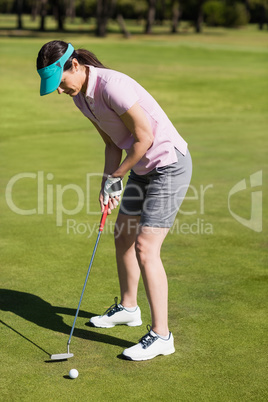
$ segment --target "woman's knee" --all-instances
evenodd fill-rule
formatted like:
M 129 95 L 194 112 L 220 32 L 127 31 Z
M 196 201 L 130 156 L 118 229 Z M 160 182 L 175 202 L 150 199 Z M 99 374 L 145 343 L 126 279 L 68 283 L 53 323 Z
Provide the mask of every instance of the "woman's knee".
M 146 239 L 140 235 L 138 235 L 135 242 L 135 246 L 136 256 L 139 262 L 142 266 L 146 265 L 147 261 L 152 258 L 151 252 L 150 245 Z
M 141 265 L 145 265 L 148 262 L 157 261 L 160 257 L 160 253 L 162 244 L 168 232 L 169 228 L 161 228 L 141 227 L 139 233 L 136 238 L 135 245 L 136 254 L 137 258 Z

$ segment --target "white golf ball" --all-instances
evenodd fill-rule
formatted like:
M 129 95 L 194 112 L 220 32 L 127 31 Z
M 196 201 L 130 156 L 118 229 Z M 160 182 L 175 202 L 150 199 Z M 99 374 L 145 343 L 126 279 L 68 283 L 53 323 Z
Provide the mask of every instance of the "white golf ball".
M 73 379 L 77 378 L 79 374 L 78 372 L 79 371 L 75 369 L 71 369 L 69 372 L 69 376 L 72 380 Z

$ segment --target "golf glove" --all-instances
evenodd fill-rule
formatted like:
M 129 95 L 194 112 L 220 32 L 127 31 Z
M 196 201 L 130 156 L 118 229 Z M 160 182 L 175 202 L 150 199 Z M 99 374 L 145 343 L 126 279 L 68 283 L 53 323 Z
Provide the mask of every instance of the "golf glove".
M 122 180 L 120 177 L 116 177 L 108 176 L 108 177 L 104 185 L 104 202 L 103 200 L 104 205 L 107 205 L 110 197 L 112 198 L 117 196 L 118 197 L 120 198 L 120 196 L 123 190 L 123 185 Z

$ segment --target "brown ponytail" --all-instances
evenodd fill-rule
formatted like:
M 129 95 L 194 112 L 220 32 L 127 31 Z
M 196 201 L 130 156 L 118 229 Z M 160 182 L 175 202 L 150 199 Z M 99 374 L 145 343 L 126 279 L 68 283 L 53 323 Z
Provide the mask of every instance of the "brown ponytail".
M 85 49 L 79 49 L 74 51 L 73 57 L 77 59 L 80 65 L 91 65 L 95 67 L 104 68 L 106 68 L 98 59 L 93 53 Z

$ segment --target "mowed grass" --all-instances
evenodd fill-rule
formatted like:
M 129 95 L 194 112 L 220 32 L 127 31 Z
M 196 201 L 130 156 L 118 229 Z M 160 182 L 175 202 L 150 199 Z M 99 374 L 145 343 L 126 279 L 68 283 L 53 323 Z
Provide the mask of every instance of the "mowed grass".
M 49 363 L 49 354 L 64 353 L 96 238 L 100 215 L 98 207 L 99 177 L 103 170 L 104 150 L 102 141 L 90 124 L 74 106 L 70 98 L 55 94 L 40 98 L 39 93 L 39 77 L 35 70 L 35 61 L 38 50 L 52 35 L 33 38 L 0 38 L 1 98 L 1 227 L 1 330 L 0 345 L 1 349 L 0 388 L 2 401 L 123 401 L 127 400 L 188 401 L 267 401 L 267 109 L 267 33 L 255 31 L 252 27 L 242 30 L 206 30 L 204 35 L 184 34 L 176 36 L 156 35 L 148 38 L 138 34 L 127 41 L 114 34 L 103 40 L 76 34 L 55 34 L 54 38 L 71 41 L 75 47 L 85 47 L 93 51 L 109 67 L 122 71 L 136 79 L 155 96 L 179 131 L 188 142 L 193 161 L 192 186 L 163 247 L 162 256 L 169 280 L 169 324 L 175 338 L 176 354 L 140 363 L 125 361 L 119 358 L 123 349 L 132 345 L 145 333 L 150 314 L 142 282 L 138 292 L 144 326 L 135 328 L 123 327 L 101 330 L 84 326 L 92 314 L 102 314 L 119 292 L 112 232 L 116 214 L 108 218 L 90 275 L 71 345 L 75 357 L 65 362 Z M 251 199 L 256 191 L 262 192 L 262 230 L 257 232 L 239 223 L 231 214 L 228 207 L 228 196 L 231 189 L 245 178 L 248 189 L 234 194 L 230 200 L 231 211 L 248 221 L 251 215 Z M 250 188 L 250 175 L 262 171 L 262 185 Z M 77 380 L 69 381 L 66 376 L 71 368 L 77 368 L 80 374 Z M 11 180 L 20 173 L 13 185 Z

